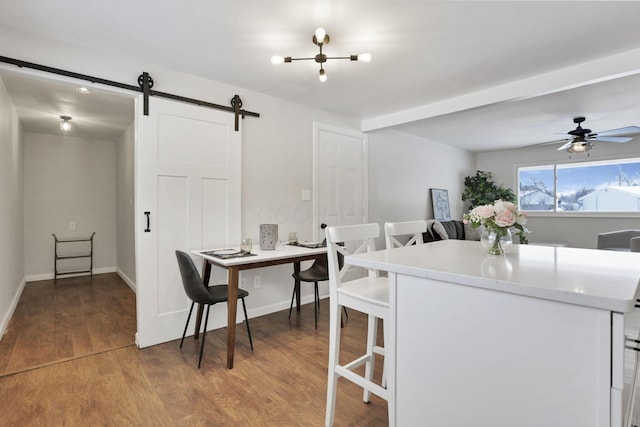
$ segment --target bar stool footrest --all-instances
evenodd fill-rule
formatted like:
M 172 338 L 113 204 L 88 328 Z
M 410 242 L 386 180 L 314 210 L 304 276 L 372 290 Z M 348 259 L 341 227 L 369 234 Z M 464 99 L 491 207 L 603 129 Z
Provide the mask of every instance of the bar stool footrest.
M 363 377 L 346 368 L 346 366 L 351 365 L 356 361 L 344 366 L 336 366 L 335 369 L 336 374 L 343 376 L 364 389 L 369 391 L 383 399 L 388 400 L 388 390 L 377 384 L 371 381 L 367 380 Z M 364 356 L 367 360 L 368 356 Z M 355 366 L 361 365 L 361 363 Z M 359 358 L 358 360 L 363 358 Z

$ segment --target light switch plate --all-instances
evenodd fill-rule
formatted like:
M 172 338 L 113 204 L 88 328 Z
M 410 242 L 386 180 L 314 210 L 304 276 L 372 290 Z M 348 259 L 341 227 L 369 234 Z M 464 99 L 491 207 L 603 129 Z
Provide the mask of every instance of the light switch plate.
M 301 196 L 302 201 L 310 201 L 311 199 L 311 191 L 309 190 L 302 190 L 302 198 Z

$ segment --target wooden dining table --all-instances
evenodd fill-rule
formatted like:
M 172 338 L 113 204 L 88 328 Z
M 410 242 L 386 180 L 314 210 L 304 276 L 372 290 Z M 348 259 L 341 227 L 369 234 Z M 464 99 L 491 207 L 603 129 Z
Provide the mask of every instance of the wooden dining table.
M 245 270 L 292 263 L 294 268 L 294 273 L 300 272 L 300 262 L 326 257 L 327 251 L 326 247 L 313 244 L 304 246 L 296 245 L 285 245 L 275 250 L 261 250 L 258 245 L 254 245 L 250 255 L 234 256 L 229 256 L 225 249 L 213 249 L 195 250 L 189 251 L 194 255 L 201 257 L 203 261 L 202 279 L 206 287 L 209 283 L 212 266 L 228 270 L 228 308 L 227 331 L 227 369 L 233 369 L 235 338 L 238 288 L 240 271 Z M 197 314 L 194 337 L 198 337 L 204 306 L 199 304 Z M 295 279 L 297 311 L 300 311 L 300 281 Z

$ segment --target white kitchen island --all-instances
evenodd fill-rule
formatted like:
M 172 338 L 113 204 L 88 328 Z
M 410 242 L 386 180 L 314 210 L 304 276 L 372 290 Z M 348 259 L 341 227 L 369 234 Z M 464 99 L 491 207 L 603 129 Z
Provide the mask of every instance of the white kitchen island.
M 532 245 L 512 245 L 505 257 L 487 255 L 479 242 L 446 240 L 432 243 L 345 257 L 345 263 L 385 271 L 389 273 L 392 336 L 385 343 L 390 393 L 395 394 L 395 407 L 390 408 L 391 423 L 398 426 L 521 427 L 621 426 L 624 415 L 625 314 L 634 311 L 640 276 L 640 254 Z

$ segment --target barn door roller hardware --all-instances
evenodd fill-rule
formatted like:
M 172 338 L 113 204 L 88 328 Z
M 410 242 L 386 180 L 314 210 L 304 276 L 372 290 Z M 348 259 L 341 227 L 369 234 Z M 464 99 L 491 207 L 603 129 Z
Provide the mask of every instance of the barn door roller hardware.
M 239 117 L 251 116 L 260 118 L 260 114 L 242 109 L 242 102 L 238 94 L 234 95 L 230 102 L 231 106 L 226 106 L 186 97 L 153 90 L 152 89 L 154 83 L 152 78 L 147 72 L 143 72 L 138 78 L 138 86 L 121 83 L 92 76 L 28 62 L 6 57 L 0 55 L 0 62 L 12 64 L 22 68 L 28 68 L 91 82 L 137 92 L 143 93 L 143 109 L 144 115 L 148 115 L 149 107 L 149 96 L 155 96 L 215 109 L 231 112 L 235 115 L 235 130 L 239 131 Z

